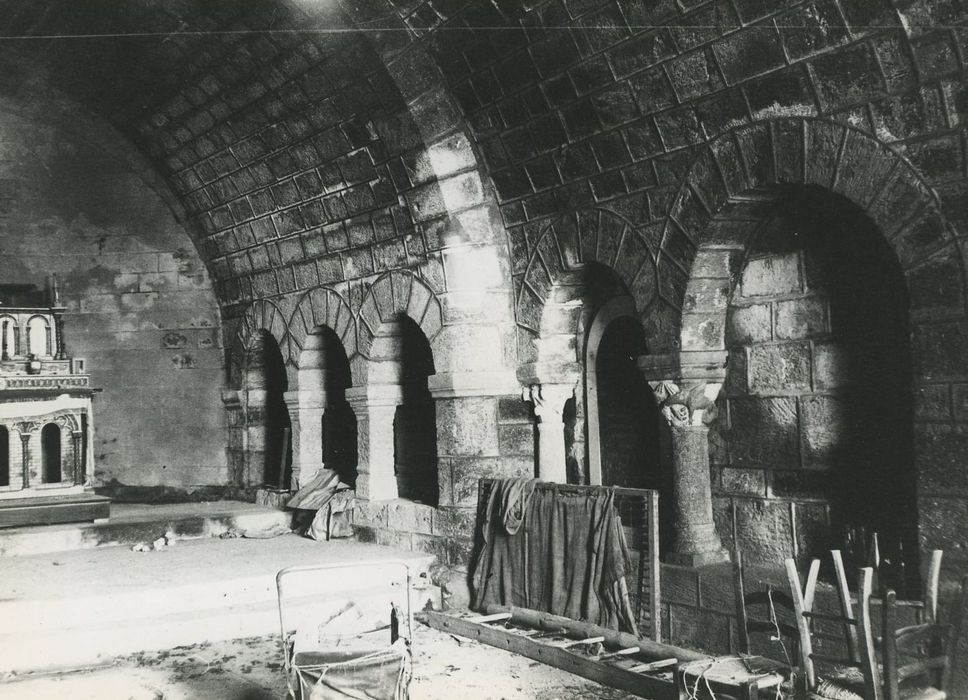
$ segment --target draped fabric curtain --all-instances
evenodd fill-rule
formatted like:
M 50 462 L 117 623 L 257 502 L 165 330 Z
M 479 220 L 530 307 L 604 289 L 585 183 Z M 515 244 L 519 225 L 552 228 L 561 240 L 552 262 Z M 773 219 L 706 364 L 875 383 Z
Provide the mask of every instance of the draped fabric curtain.
M 625 586 L 625 575 L 631 571 L 630 555 L 614 501 L 614 492 L 604 488 L 582 490 L 542 483 L 531 491 L 521 488 L 521 480 L 494 480 L 483 515 L 482 527 L 484 542 L 474 570 L 475 608 L 482 609 L 490 604 L 511 605 L 544 611 L 628 632 L 637 633 Z M 505 513 L 523 507 L 523 522 L 513 535 L 505 526 Z M 510 492 L 528 500 L 525 504 L 507 496 Z

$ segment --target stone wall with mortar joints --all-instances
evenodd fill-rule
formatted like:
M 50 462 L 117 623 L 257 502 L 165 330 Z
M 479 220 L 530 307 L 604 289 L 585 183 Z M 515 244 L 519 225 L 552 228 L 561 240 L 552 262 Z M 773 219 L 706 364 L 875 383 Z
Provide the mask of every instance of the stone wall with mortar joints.
M 138 158 L 114 132 L 86 116 L 79 107 L 61 96 L 34 94 L 32 106 L 7 96 L 0 117 L 0 140 L 4 156 L 0 168 L 5 193 L 0 208 L 0 235 L 4 237 L 3 274 L 5 281 L 41 284 L 50 272 L 58 275 L 65 313 L 65 336 L 69 354 L 87 359 L 93 385 L 104 389 L 94 399 L 94 483 L 116 480 L 124 484 L 185 486 L 226 483 L 224 419 L 218 397 L 223 372 L 219 311 L 207 273 L 176 213 L 158 192 L 158 184 L 135 167 Z
M 347 290 L 351 303 L 382 271 L 401 268 L 415 269 L 437 293 L 445 294 L 449 322 L 509 322 L 503 269 L 505 252 L 490 245 L 497 212 L 488 206 L 471 144 L 456 127 L 456 114 L 443 92 L 433 86 L 439 75 L 419 47 L 377 55 L 361 35 L 349 34 L 334 42 L 298 34 L 238 44 L 226 56 L 239 61 L 258 48 L 267 59 L 231 76 L 200 71 L 198 77 L 208 94 L 183 90 L 140 126 L 151 150 L 165 161 L 177 189 L 184 194 L 202 234 L 199 241 L 212 263 L 226 312 L 230 317 L 249 299 L 284 296 L 300 290 L 352 281 Z M 485 295 L 484 303 L 467 303 L 466 287 Z M 467 267 L 476 271 L 476 285 L 464 280 Z M 310 26 L 305 18 L 288 18 L 300 27 Z
M 652 311 L 656 334 L 674 347 L 674 335 L 663 332 L 678 303 L 695 242 L 684 235 L 663 236 L 664 221 L 685 171 L 708 139 L 754 121 L 786 115 L 819 116 L 850 123 L 907 153 L 932 184 L 951 182 L 952 197 L 964 189 L 960 101 L 949 98 L 962 68 L 957 55 L 964 15 L 942 3 L 919 3 L 899 12 L 889 3 L 831 2 L 784 2 L 780 6 L 738 2 L 703 2 L 682 10 L 671 3 L 649 8 L 602 2 L 544 2 L 527 9 L 470 8 L 447 23 L 448 31 L 434 38 L 436 56 L 473 129 L 498 194 L 508 229 L 515 261 L 526 259 L 536 242 L 532 231 L 542 219 L 593 205 L 620 212 L 652 235 L 654 254 L 669 263 L 657 290 L 664 301 Z M 951 147 L 943 159 L 920 157 L 941 143 Z M 732 182 L 739 173 L 719 173 L 713 161 L 710 176 Z M 475 26 L 515 26 L 499 33 Z M 752 153 L 744 169 L 761 167 Z M 696 195 L 699 202 L 711 202 L 707 192 Z M 722 148 L 743 148 L 745 144 L 734 142 Z

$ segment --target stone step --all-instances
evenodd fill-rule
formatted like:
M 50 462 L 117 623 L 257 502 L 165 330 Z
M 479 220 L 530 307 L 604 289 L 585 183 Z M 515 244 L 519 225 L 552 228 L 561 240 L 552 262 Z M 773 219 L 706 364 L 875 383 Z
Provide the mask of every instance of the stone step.
M 0 529 L 0 557 L 21 556 L 112 546 L 150 543 L 169 532 L 173 532 L 179 540 L 219 537 L 230 533 L 257 532 L 289 527 L 291 523 L 291 512 L 244 502 L 228 501 L 155 505 L 129 504 L 111 504 L 109 520 L 96 522 Z
M 390 600 L 401 600 L 402 571 L 382 564 L 361 568 L 358 564 L 399 558 L 409 563 L 414 582 L 413 610 L 440 606 L 440 592 L 425 575 L 434 560 L 433 556 L 347 541 L 316 542 L 288 534 L 271 539 L 195 540 L 158 552 L 139 553 L 118 547 L 9 558 L 5 563 L 0 589 L 0 672 L 22 673 L 95 664 L 119 655 L 241 637 L 280 634 L 275 577 L 280 569 L 295 565 L 340 563 L 340 569 L 290 576 L 286 581 L 288 619 L 304 627 L 307 621 L 325 621 L 353 602 L 352 616 L 375 618 L 388 613 Z

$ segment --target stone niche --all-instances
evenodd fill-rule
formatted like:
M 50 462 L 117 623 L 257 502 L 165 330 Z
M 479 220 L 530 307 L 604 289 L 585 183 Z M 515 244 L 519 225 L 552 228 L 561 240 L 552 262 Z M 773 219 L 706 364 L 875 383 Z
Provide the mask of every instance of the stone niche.
M 802 193 L 779 198 L 771 214 L 749 224 L 756 232 L 728 308 L 726 338 L 729 354 L 728 374 L 710 437 L 714 499 L 718 528 L 725 541 L 760 561 L 781 562 L 786 556 L 815 557 L 833 546 L 850 550 L 860 533 L 878 532 L 887 557 L 908 559 L 909 568 L 917 571 L 916 513 L 912 445 L 911 359 L 904 284 L 898 263 L 875 228 L 856 207 L 837 198 Z
M 108 514 L 108 499 L 94 495 L 90 485 L 92 458 L 92 389 L 84 360 L 68 356 L 65 347 L 62 316 L 66 308 L 60 305 L 55 282 L 42 291 L 30 285 L 0 285 L 0 527 L 7 527 L 106 518 Z

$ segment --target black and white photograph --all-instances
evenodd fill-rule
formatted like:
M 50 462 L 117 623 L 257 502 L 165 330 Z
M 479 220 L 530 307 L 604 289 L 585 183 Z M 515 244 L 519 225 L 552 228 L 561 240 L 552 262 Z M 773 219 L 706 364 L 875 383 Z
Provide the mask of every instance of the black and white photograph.
M 0 0 L 0 700 L 968 700 L 968 0 Z

